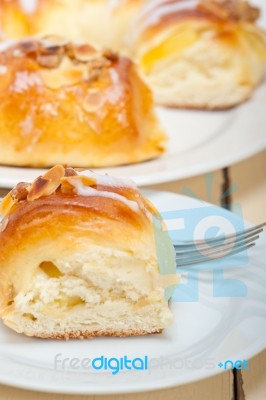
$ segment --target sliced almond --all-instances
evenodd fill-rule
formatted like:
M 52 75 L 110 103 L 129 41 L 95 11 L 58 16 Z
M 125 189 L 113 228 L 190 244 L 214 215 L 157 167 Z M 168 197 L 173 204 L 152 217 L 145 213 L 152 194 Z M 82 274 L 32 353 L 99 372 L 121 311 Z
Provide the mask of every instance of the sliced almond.
M 22 182 L 18 184 L 17 185 L 10 193 L 12 198 L 15 202 L 18 202 L 23 201 L 27 199 L 28 192 L 27 188 L 31 185 L 28 183 Z
M 10 212 L 15 203 L 11 195 L 11 192 L 9 192 L 3 199 L 0 205 L 0 215 L 3 217 L 7 216 Z
M 76 171 L 72 168 L 70 167 L 66 167 L 65 170 L 65 177 L 75 176 L 78 175 Z
M 40 66 L 46 68 L 55 68 L 59 67 L 60 63 L 61 63 L 63 56 L 62 54 L 41 54 L 37 56 L 37 61 Z
M 39 42 L 43 49 L 51 51 L 56 51 L 67 46 L 68 42 L 68 40 L 62 36 L 58 35 L 46 35 L 39 40 Z
M 88 63 L 86 64 L 87 68 L 87 80 L 98 80 L 101 75 L 103 71 L 111 65 L 111 63 L 108 59 L 103 57 L 99 57 L 99 58 L 92 60 Z
M 73 46 L 72 51 L 72 55 L 77 61 L 86 63 L 100 56 L 100 53 L 96 51 L 93 47 L 87 44 L 82 44 L 84 45 Z
M 105 99 L 103 94 L 100 90 L 96 88 L 91 88 L 93 89 L 90 89 L 85 97 L 83 102 L 82 105 L 85 111 L 92 113 L 96 112 L 98 110 L 103 106 Z
M 115 53 L 110 50 L 106 50 L 103 54 L 104 57 L 108 60 L 112 62 L 116 62 L 117 61 L 119 57 L 117 53 Z
M 37 178 L 33 183 L 28 189 L 28 193 L 27 200 L 29 201 L 33 201 L 39 198 L 44 196 L 48 196 L 54 193 L 60 185 L 61 183 L 61 179 L 64 175 L 65 174 L 65 170 L 63 166 L 61 165 L 57 165 L 49 170 L 46 174 L 41 177 Z
M 7 226 L 9 221 L 8 222 L 8 218 L 4 218 L 0 223 L 0 232 L 4 232 L 4 230 L 5 230 Z
M 39 45 L 37 41 L 33 40 L 26 40 L 19 42 L 17 45 L 17 49 L 18 49 L 25 55 L 30 56 L 34 56 L 37 54 L 39 47 Z
M 47 195 L 45 194 L 50 191 L 48 189 L 50 186 L 50 181 L 42 178 L 43 177 L 38 177 L 28 189 L 28 193 L 27 200 L 29 201 L 33 201 L 41 197 Z
M 57 182 L 55 183 L 60 183 L 60 179 L 65 175 L 65 168 L 63 167 L 64 166 L 59 164 L 53 167 L 49 170 L 42 176 L 45 179 L 47 179 L 52 180 Z
M 209 12 L 218 17 L 218 18 L 227 19 L 248 21 L 252 22 L 256 21 L 260 14 L 259 8 L 251 6 L 248 2 L 244 1 L 233 0 L 201 0 L 198 5 L 198 9 Z
M 81 70 L 76 69 L 60 70 L 54 69 L 56 70 L 42 70 L 40 73 L 45 85 L 49 88 L 52 89 L 58 89 L 61 87 L 67 86 L 71 86 L 80 83 L 83 79 L 83 71 Z

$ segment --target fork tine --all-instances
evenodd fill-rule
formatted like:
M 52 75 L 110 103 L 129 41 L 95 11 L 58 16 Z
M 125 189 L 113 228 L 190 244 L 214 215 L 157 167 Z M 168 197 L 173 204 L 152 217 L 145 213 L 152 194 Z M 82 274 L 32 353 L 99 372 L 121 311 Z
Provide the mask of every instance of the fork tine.
M 176 267 L 180 267 L 197 264 L 204 263 L 216 260 L 220 258 L 223 258 L 234 255 L 251 248 L 255 246 L 255 243 L 253 242 L 245 246 L 242 246 L 236 249 L 229 253 L 225 254 L 221 253 L 218 257 L 213 258 L 205 257 L 201 257 L 195 258 L 192 260 L 188 258 L 189 259 L 180 262 L 176 262 Z
M 196 250 L 192 252 L 191 251 L 187 251 L 182 253 L 176 253 L 176 258 L 177 260 L 186 258 L 189 259 L 193 259 L 193 257 L 200 257 L 198 256 L 209 257 L 214 256 L 219 253 L 229 251 L 227 250 L 232 250 L 232 251 L 236 249 L 244 246 L 256 241 L 259 237 L 258 234 L 257 236 L 247 239 L 244 240 L 236 244 L 232 247 L 231 244 L 221 245 L 219 245 L 215 247 L 208 248 L 204 250 L 204 254 L 202 251 Z M 212 257 L 215 258 L 217 257 Z
M 243 236 L 247 236 L 247 237 L 252 234 L 256 234 L 261 232 L 263 231 L 263 227 L 266 226 L 266 222 L 263 223 L 258 225 L 254 227 L 250 228 L 247 229 L 237 233 L 228 235 L 224 237 L 219 238 L 215 238 L 203 240 L 187 241 L 180 242 L 178 243 L 174 243 L 174 247 L 176 248 L 180 248 L 184 247 L 187 248 L 188 246 L 203 245 L 219 242 L 223 242 L 226 240 L 238 238 Z
M 232 247 L 242 244 L 256 240 L 259 238 L 259 233 L 262 231 L 260 230 L 251 233 L 245 236 L 243 236 L 231 239 L 227 239 L 222 242 L 217 242 L 211 243 L 211 247 L 209 244 L 189 246 L 180 248 L 178 247 L 175 248 L 176 252 L 176 254 L 181 255 L 197 253 L 204 251 L 213 250 L 221 248 L 225 246 L 229 247 L 231 245 L 235 245 Z

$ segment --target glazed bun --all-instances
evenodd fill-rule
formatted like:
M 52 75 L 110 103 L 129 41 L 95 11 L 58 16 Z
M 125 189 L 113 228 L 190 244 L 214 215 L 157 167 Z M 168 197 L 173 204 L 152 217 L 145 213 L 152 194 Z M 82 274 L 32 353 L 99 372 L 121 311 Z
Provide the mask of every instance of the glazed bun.
M 81 167 L 95 167 L 112 166 L 138 162 L 156 157 L 164 152 L 165 134 L 154 112 L 152 93 L 140 78 L 134 64 L 128 59 L 109 52 L 100 52 L 88 45 L 76 45 L 59 37 L 50 36 L 39 40 L 26 40 L 14 43 L 6 42 L 0 44 L 0 107 L 0 163 L 8 165 L 41 167 L 53 165 L 57 163 L 70 164 Z
M 191 1 L 181 0 L 150 0 L 140 13 L 127 36 L 127 47 L 131 49 L 131 54 L 139 65 L 143 76 L 153 90 L 156 102 L 163 105 L 178 107 L 206 109 L 226 109 L 246 100 L 263 77 L 265 69 L 266 51 L 266 34 L 254 24 L 259 14 L 258 9 L 250 6 L 246 1 L 238 0 L 195 0 Z
M 36 337 L 62 339 L 101 336 L 126 336 L 158 333 L 171 324 L 173 317 L 168 305 L 168 299 L 177 280 L 175 262 L 175 254 L 169 236 L 163 229 L 162 221 L 157 211 L 140 193 L 132 182 L 113 178 L 106 175 L 98 175 L 90 171 L 78 171 L 58 165 L 30 184 L 22 183 L 12 190 L 3 201 L 1 211 L 4 218 L 1 224 L 0 283 L 1 317 L 6 325 L 17 332 Z M 160 242 L 160 248 L 164 248 L 163 265 L 159 265 L 159 258 L 156 249 L 156 240 Z

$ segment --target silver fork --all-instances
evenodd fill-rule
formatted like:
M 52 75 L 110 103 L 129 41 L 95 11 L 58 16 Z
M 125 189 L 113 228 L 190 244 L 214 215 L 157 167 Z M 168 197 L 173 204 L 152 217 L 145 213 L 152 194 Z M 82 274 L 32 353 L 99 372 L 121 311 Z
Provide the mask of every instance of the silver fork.
M 229 256 L 242 252 L 254 246 L 256 241 L 259 237 L 259 233 L 263 232 L 263 227 L 266 226 L 266 222 L 254 227 L 232 234 L 223 237 L 203 240 L 189 241 L 174 243 L 174 247 L 176 252 L 176 266 L 181 267 L 194 264 L 204 263 Z

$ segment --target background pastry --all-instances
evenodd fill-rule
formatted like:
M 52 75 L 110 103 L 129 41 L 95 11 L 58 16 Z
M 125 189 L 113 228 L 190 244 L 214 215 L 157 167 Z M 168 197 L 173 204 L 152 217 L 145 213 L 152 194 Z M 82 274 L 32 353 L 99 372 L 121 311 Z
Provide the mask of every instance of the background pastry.
M 0 57 L 0 163 L 9 165 L 26 166 L 50 166 L 60 162 L 78 166 L 93 167 L 110 166 L 137 162 L 150 159 L 161 154 L 164 149 L 165 136 L 153 109 L 153 99 L 150 91 L 140 78 L 133 63 L 128 59 L 109 52 L 101 53 L 87 45 L 75 45 L 59 37 L 50 36 L 39 40 L 31 40 L 14 43 L 1 43 Z
M 41 36 L 49 34 L 67 35 L 70 40 L 88 42 L 98 48 L 109 47 L 116 50 L 121 50 L 122 39 L 131 21 L 142 6 L 148 0 L 56 0 L 13 0 L 3 1 L 0 1 L 0 26 L 4 35 L 10 38 L 21 38 L 25 36 Z
M 160 104 L 177 107 L 220 109 L 231 107 L 247 99 L 258 83 L 262 80 L 265 69 L 266 51 L 266 37 L 264 32 L 254 24 L 259 14 L 258 9 L 250 6 L 246 1 L 238 0 L 161 0 L 157 1 L 149 1 L 140 13 L 129 33 L 127 47 L 132 50 L 132 55 L 140 66 L 143 76 L 154 91 L 156 102 Z
M 96 46 L 101 46 L 105 37 L 106 22 L 104 18 L 108 18 L 106 11 L 107 0 L 24 0 L 2 0 L 0 3 L 0 26 L 3 33 L 6 37 L 18 39 L 26 36 L 30 36 L 52 34 L 66 35 L 71 40 L 75 40 L 88 42 Z
M 133 21 L 142 8 L 147 2 L 147 0 L 106 0 L 108 7 L 106 13 L 108 19 L 107 23 L 107 27 L 108 31 L 105 36 L 106 38 L 103 44 L 117 51 L 122 52 L 127 54 L 128 50 L 124 39 L 126 32 L 131 29 Z
M 22 183 L 12 190 L 3 201 L 1 211 L 4 218 L 1 225 L 0 283 L 1 315 L 5 324 L 19 333 L 45 338 L 72 338 L 99 336 L 126 336 L 160 332 L 172 322 L 172 315 L 169 309 L 165 289 L 176 284 L 175 252 L 167 233 L 163 231 L 161 218 L 155 208 L 141 195 L 132 182 L 111 178 L 105 175 L 97 175 L 90 171 L 78 171 L 58 165 L 30 184 Z M 154 225 L 156 229 L 156 236 L 165 249 L 163 272 L 160 268 L 156 250 Z

